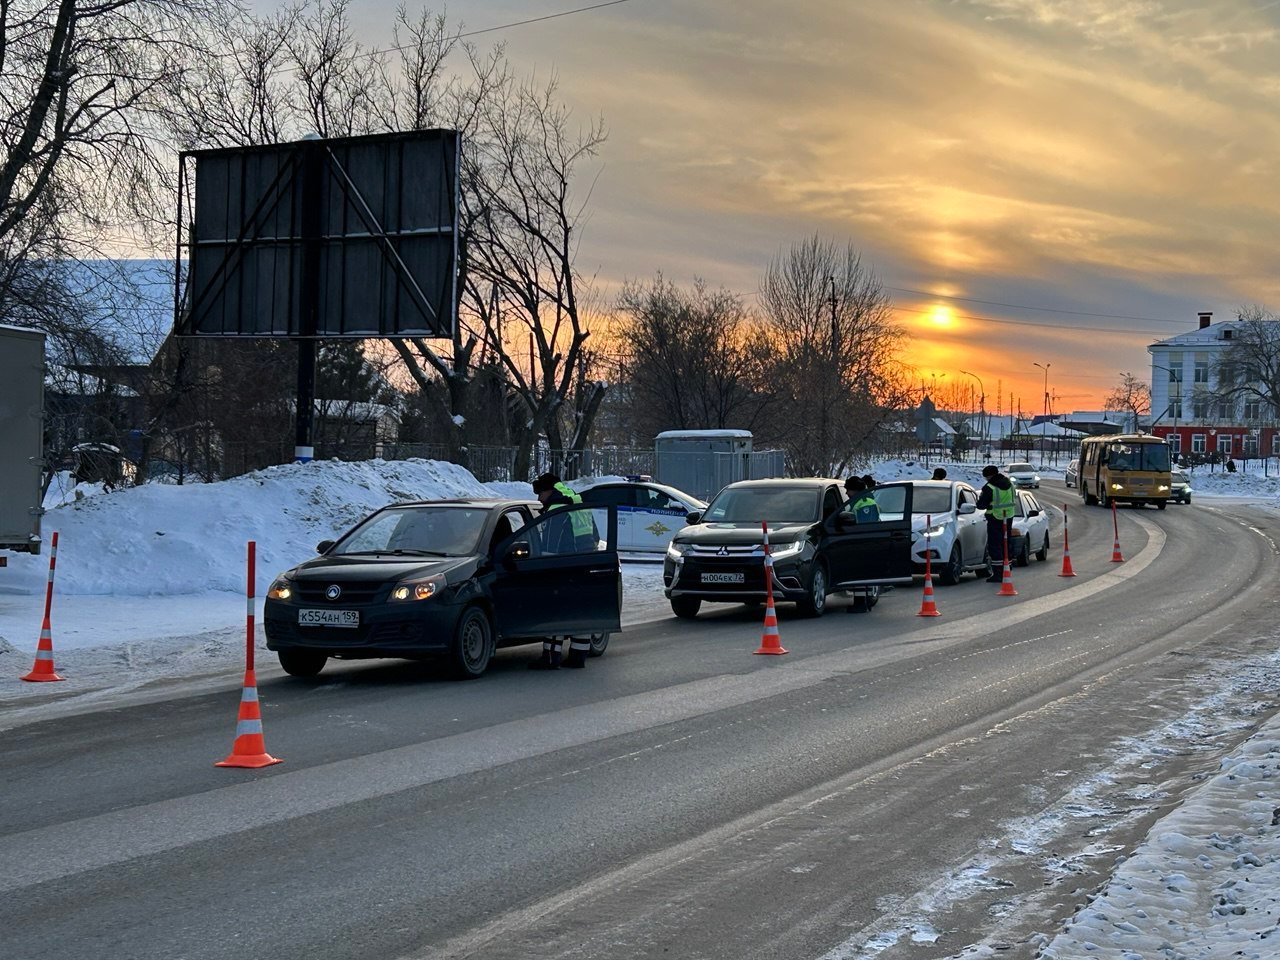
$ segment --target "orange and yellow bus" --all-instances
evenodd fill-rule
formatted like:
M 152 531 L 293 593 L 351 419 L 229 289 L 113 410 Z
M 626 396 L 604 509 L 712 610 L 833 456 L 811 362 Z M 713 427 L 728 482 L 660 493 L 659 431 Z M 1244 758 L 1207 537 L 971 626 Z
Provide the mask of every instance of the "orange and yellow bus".
M 1153 504 L 1164 510 L 1170 498 L 1171 476 L 1170 446 L 1163 438 L 1144 434 L 1124 434 L 1088 437 L 1082 441 L 1079 456 L 1079 491 L 1085 503 L 1107 505 L 1127 502 L 1135 506 Z

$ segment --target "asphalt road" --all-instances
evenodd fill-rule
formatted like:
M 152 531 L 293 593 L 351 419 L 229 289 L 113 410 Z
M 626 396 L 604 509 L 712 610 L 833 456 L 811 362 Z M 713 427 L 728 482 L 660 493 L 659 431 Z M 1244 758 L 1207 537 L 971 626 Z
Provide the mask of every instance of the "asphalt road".
M 1070 503 L 1073 579 L 1061 578 L 1061 512 L 1056 510 L 1050 560 L 1014 570 L 1015 599 L 972 577 L 935 592 L 941 618 L 919 618 L 920 587 L 890 592 L 870 614 L 847 614 L 838 599 L 821 620 L 801 620 L 787 605 L 779 609 L 785 657 L 758 657 L 760 611 L 713 607 L 692 624 L 670 619 L 626 630 L 585 671 L 527 672 L 533 650 L 503 651 L 482 681 L 455 683 L 428 666 L 403 663 L 331 664 L 317 680 L 261 679 L 267 748 L 287 762 L 257 772 L 213 768 L 229 748 L 236 704 L 223 688 L 11 728 L 0 743 L 0 956 L 13 959 L 224 958 L 787 958 L 852 957 L 894 912 L 986 849 L 1011 817 L 1033 818 L 1096 771 L 1123 737 L 1138 734 L 1192 702 L 1206 666 L 1252 655 L 1267 642 L 1255 624 L 1273 621 L 1277 526 L 1264 512 L 1233 504 L 1119 511 L 1123 563 L 1112 563 L 1112 516 L 1047 483 L 1041 500 Z M 1057 928 L 1108 868 L 1097 861 L 1053 889 L 1028 870 L 949 907 L 944 937 L 928 944 L 897 943 L 880 958 L 945 956 L 1004 923 L 1015 957 L 1028 930 Z M 1111 844 L 1133 843 L 1177 795 L 1138 808 Z M 1173 756 L 1164 775 L 1191 774 L 1211 758 Z M 1015 920 L 999 907 L 1017 901 Z

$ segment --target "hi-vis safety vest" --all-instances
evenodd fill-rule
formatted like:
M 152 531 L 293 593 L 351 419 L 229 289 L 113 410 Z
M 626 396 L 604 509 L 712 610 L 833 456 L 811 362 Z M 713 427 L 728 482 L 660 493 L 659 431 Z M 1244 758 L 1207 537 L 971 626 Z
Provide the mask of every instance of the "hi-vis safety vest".
M 1015 492 L 1012 487 L 1004 489 L 989 483 L 992 491 L 991 507 L 986 511 L 987 515 L 1003 521 L 1012 518 L 1015 514 Z
M 865 493 L 855 501 L 853 510 L 856 521 L 860 523 L 871 522 L 876 522 L 880 520 L 880 515 L 877 503 L 873 496 Z
M 581 538 L 594 539 L 593 521 L 589 512 L 584 510 L 576 510 L 570 514 L 571 526 L 575 539 Z M 554 487 L 555 490 L 570 500 L 575 506 L 583 503 L 582 496 L 562 482 L 557 482 Z M 565 506 L 564 504 L 552 504 L 548 510 L 552 510 Z

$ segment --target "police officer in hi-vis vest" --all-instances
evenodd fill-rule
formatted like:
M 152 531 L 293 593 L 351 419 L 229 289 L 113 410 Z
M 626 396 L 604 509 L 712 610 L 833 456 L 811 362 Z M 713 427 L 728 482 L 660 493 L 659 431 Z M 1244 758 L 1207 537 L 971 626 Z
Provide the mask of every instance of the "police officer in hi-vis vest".
M 1007 559 L 1011 522 L 1014 515 L 1016 494 L 1011 481 L 994 465 L 988 465 L 981 471 L 986 481 L 979 495 L 977 509 L 986 511 L 988 553 L 993 563 L 988 582 L 1002 582 L 1002 572 L 995 567 L 996 562 L 1002 563 Z
M 597 547 L 597 536 L 590 511 L 574 510 L 565 517 L 546 523 L 542 551 L 542 555 L 569 554 L 595 551 Z M 532 487 L 545 512 L 583 503 L 581 496 L 565 484 L 553 473 L 545 473 L 533 480 Z M 530 665 L 530 669 L 555 669 L 561 666 L 560 643 L 556 636 L 544 641 L 541 658 Z M 590 647 L 590 638 L 569 637 L 570 651 L 562 665 L 568 668 L 584 668 Z

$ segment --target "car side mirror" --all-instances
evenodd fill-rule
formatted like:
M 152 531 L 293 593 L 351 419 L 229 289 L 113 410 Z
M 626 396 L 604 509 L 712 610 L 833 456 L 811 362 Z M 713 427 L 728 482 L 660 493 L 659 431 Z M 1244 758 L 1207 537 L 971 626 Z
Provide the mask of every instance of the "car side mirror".
M 966 502 L 961 504 L 960 504 L 957 511 L 958 515 L 968 515 L 976 513 L 976 505 L 970 502 Z
M 531 549 L 528 541 L 515 541 L 508 549 L 504 557 L 507 562 L 512 562 L 527 559 L 531 556 Z
M 331 539 L 326 539 L 319 542 L 316 547 L 317 554 L 325 554 L 334 546 L 335 541 Z
M 702 519 L 702 513 L 698 511 L 692 511 L 686 514 L 686 524 L 693 525 L 700 523 Z
M 1027 517 L 1034 517 L 1040 515 L 1041 510 L 1037 509 L 1033 509 L 1028 512 Z

